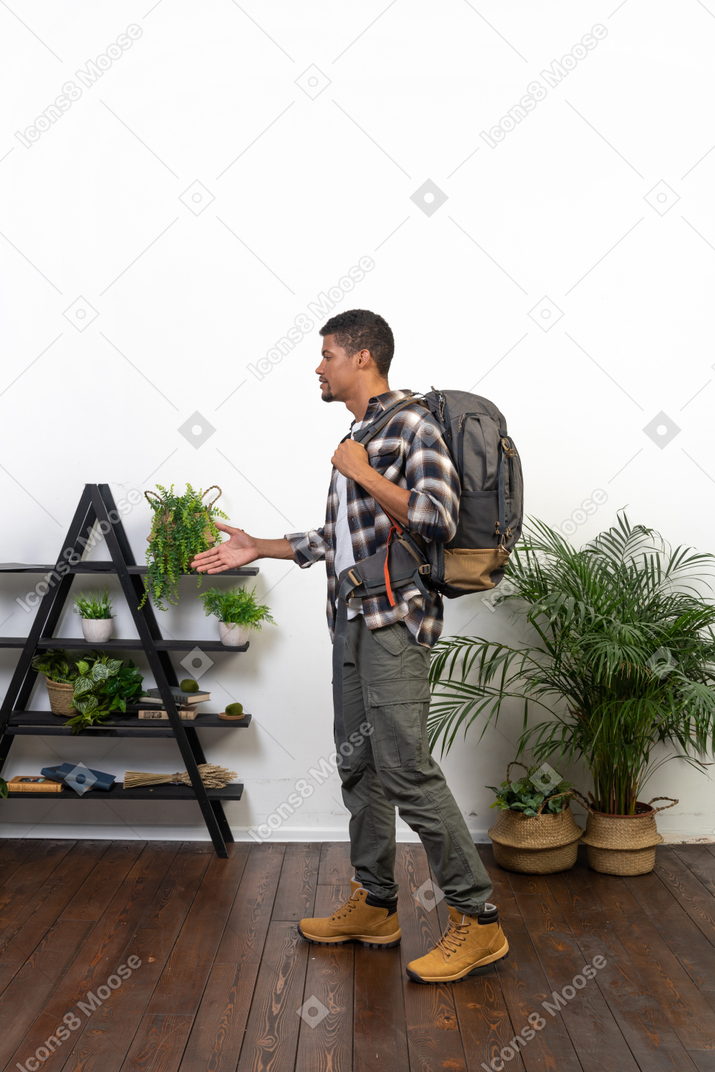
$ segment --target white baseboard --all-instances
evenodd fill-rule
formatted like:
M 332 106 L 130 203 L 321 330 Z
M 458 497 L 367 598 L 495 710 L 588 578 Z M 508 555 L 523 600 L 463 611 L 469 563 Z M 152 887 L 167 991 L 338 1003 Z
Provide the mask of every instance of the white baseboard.
M 31 823 L 7 822 L 0 824 L 0 837 L 12 838 L 60 839 L 127 840 L 210 841 L 205 827 L 201 825 L 194 826 L 105 824 Z M 287 843 L 348 841 L 348 829 L 346 823 L 338 827 L 282 827 L 267 838 L 258 837 L 248 828 L 233 827 L 234 841 Z M 669 832 L 661 831 L 665 844 L 715 844 L 715 838 L 711 836 L 699 836 L 676 831 Z M 419 843 L 419 837 L 410 829 L 397 829 L 397 843 Z M 489 844 L 490 840 L 486 830 L 469 828 L 475 844 Z

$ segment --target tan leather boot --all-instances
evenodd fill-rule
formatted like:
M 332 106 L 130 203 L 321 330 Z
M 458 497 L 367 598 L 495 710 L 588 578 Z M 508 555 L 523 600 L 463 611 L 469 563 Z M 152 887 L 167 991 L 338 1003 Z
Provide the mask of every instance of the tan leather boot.
M 449 905 L 449 926 L 435 947 L 424 956 L 411 962 L 406 969 L 409 977 L 418 983 L 447 983 L 460 980 L 477 969 L 503 958 L 508 954 L 509 946 L 498 920 L 498 911 L 495 905 L 487 904 L 479 915 L 466 915 Z
M 399 944 L 401 936 L 397 912 L 388 915 L 388 909 L 365 904 L 369 892 L 358 882 L 351 879 L 351 894 L 347 901 L 329 917 L 302 919 L 297 927 L 302 937 L 311 942 L 323 944 L 332 944 L 356 941 L 367 946 L 393 947 Z

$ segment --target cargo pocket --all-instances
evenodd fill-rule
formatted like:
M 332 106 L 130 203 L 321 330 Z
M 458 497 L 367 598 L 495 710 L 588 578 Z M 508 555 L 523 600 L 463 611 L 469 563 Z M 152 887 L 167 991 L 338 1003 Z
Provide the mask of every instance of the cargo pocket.
M 426 728 L 430 697 L 429 681 L 410 678 L 384 680 L 367 685 L 367 700 L 372 731 L 372 750 L 377 769 L 414 771 L 419 769 L 429 753 Z
M 401 654 L 407 647 L 409 643 L 409 632 L 408 627 L 399 621 L 390 625 L 380 627 L 370 633 L 372 638 L 385 650 L 390 654 L 395 656 Z

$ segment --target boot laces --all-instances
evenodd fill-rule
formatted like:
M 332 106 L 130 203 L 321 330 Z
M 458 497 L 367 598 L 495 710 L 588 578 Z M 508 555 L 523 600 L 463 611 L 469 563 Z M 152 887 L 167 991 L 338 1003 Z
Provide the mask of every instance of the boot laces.
M 456 952 L 467 938 L 470 925 L 469 923 L 458 923 L 450 919 L 447 929 L 437 943 L 437 949 L 441 949 L 447 957 Z
M 357 907 L 358 903 L 357 899 L 355 899 L 355 894 L 351 894 L 351 896 L 334 912 L 330 918 L 334 921 L 338 920 L 348 915 L 353 909 Z M 357 894 L 359 891 L 355 891 Z

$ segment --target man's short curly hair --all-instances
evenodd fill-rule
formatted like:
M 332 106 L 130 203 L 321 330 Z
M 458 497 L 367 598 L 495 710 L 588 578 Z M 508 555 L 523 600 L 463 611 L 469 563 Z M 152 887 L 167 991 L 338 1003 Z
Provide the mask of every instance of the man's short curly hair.
M 356 309 L 343 312 L 329 319 L 320 330 L 320 336 L 333 334 L 338 344 L 350 355 L 362 349 L 368 349 L 381 376 L 387 377 L 394 352 L 394 338 L 391 328 L 383 317 L 368 310 Z

